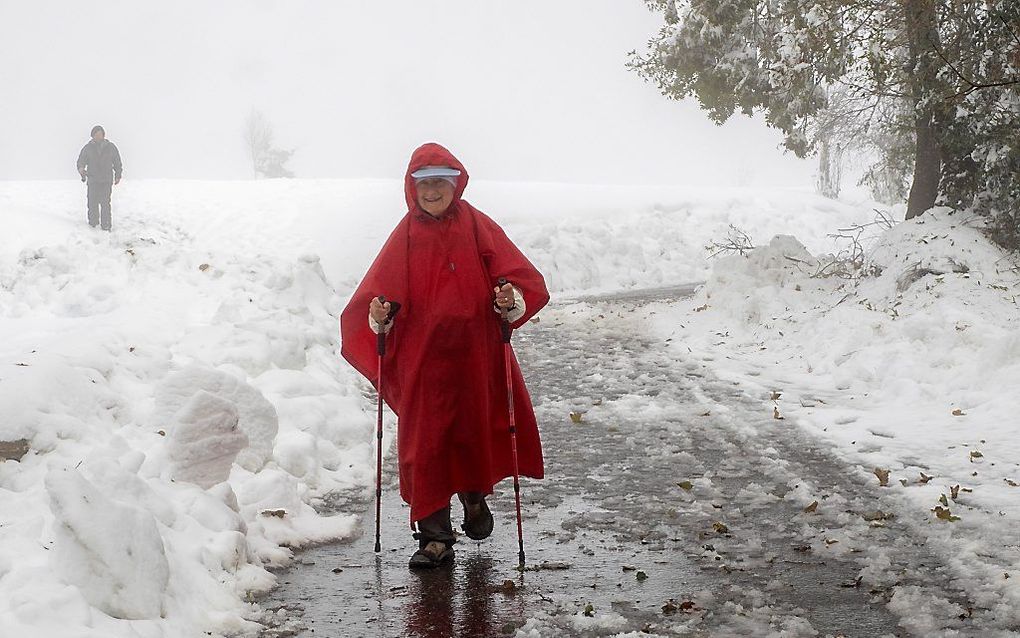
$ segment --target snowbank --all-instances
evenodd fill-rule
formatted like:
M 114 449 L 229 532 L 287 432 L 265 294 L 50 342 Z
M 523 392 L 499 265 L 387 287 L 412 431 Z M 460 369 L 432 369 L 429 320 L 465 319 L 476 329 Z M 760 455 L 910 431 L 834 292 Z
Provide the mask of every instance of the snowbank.
M 200 423 L 203 415 L 194 413 L 199 409 L 196 405 L 187 410 L 192 413 L 182 418 L 179 412 L 186 409 L 198 396 L 208 395 L 203 402 L 212 404 L 216 398 L 228 403 L 225 407 L 232 411 L 232 427 L 237 425 L 244 439 L 227 463 L 228 470 L 236 455 L 238 465 L 254 473 L 261 469 L 272 456 L 273 443 L 278 431 L 278 417 L 274 407 L 257 389 L 242 380 L 213 368 L 190 366 L 169 376 L 156 388 L 155 399 L 156 406 L 152 418 L 153 426 L 165 428 L 172 440 L 186 445 L 195 442 L 200 448 L 204 443 L 178 435 L 182 425 L 200 435 L 207 425 Z
M 781 233 L 795 234 L 814 253 L 833 249 L 827 234 L 841 224 L 871 219 L 870 208 L 827 200 L 811 193 L 785 189 L 720 189 L 658 186 L 607 186 L 493 182 L 472 178 L 464 197 L 499 222 L 545 274 L 551 290 L 561 296 L 703 280 L 709 272 L 704 245 L 725 235 L 731 223 L 760 240 Z M 293 260 L 305 254 L 318 256 L 327 279 L 342 296 L 350 293 L 405 210 L 402 179 L 386 180 L 266 180 L 258 182 L 231 182 L 143 180 L 123 182 L 114 193 L 115 221 L 126 219 L 142 227 L 149 222 L 172 228 L 198 250 L 213 254 L 246 254 Z M 0 259 L 13 259 L 22 248 L 61 243 L 80 223 L 84 187 L 77 181 L 0 182 L 0 205 L 14 240 L 0 241 Z M 220 264 L 210 263 L 212 277 L 224 276 Z M 282 293 L 287 281 L 279 280 L 275 289 Z
M 0 636 L 176 636 L 253 634 L 251 594 L 271 588 L 274 578 L 265 568 L 290 561 L 292 548 L 351 535 L 357 519 L 352 514 L 320 515 L 314 508 L 328 492 L 367 487 L 370 473 L 372 421 L 364 412 L 360 382 L 337 358 L 336 312 L 341 302 L 314 255 L 266 253 L 259 245 L 236 243 L 222 249 L 182 228 L 182 215 L 154 217 L 116 201 L 114 234 L 93 232 L 71 211 L 60 210 L 61 189 L 44 184 L 0 184 L 0 213 L 15 214 L 14 232 L 0 239 L 0 441 L 27 440 L 30 450 L 20 461 L 0 460 Z
M 249 437 L 238 427 L 239 419 L 237 404 L 204 390 L 199 390 L 176 414 L 167 437 L 167 453 L 169 458 L 171 475 L 175 481 L 188 481 L 206 489 L 227 480 L 232 466 L 241 451 L 249 446 Z
M 123 619 L 159 618 L 164 612 L 164 599 L 169 577 L 169 568 L 163 543 L 153 514 L 142 509 L 118 503 L 108 498 L 76 470 L 53 470 L 46 476 L 45 483 L 54 517 L 54 565 L 67 582 L 75 586 L 90 604 L 114 618 Z
M 915 524 L 919 540 L 937 549 L 952 571 L 954 584 L 966 590 L 1005 627 L 1018 622 L 1020 559 L 1016 553 L 1015 530 L 1020 522 L 1020 445 L 1015 432 L 1020 403 L 1020 308 L 1017 303 L 1019 273 L 1016 262 L 989 243 L 964 215 L 940 209 L 890 229 L 871 241 L 869 255 L 876 275 L 855 281 L 828 276 L 833 255 L 814 255 L 793 237 L 779 236 L 747 255 L 721 258 L 694 299 L 672 307 L 658 306 L 650 317 L 663 337 L 668 338 L 686 355 L 710 362 L 714 370 L 762 396 L 762 410 L 809 427 L 826 439 L 897 505 L 900 515 Z M 880 487 L 874 469 L 891 471 L 887 487 Z

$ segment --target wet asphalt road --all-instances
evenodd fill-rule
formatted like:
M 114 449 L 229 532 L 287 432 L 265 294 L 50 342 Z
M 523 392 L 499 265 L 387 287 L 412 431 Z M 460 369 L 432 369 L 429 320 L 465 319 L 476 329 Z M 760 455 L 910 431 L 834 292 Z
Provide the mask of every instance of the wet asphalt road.
M 942 600 L 955 601 L 942 569 L 895 519 L 886 517 L 874 489 L 789 422 L 773 420 L 771 402 L 712 376 L 709 362 L 690 361 L 645 333 L 634 309 L 647 301 L 684 297 L 690 288 L 598 299 L 553 308 L 514 336 L 516 349 L 536 404 L 546 455 L 546 480 L 522 482 L 527 571 L 519 573 L 511 481 L 500 484 L 490 501 L 497 531 L 481 544 L 462 538 L 453 567 L 411 573 L 405 564 L 416 546 L 407 527 L 407 510 L 397 495 L 392 458 L 388 464 L 389 486 L 384 490 L 382 555 L 375 556 L 372 494 L 338 495 L 334 507 L 365 512 L 363 535 L 350 541 L 303 551 L 293 567 L 280 574 L 280 587 L 260 604 L 269 611 L 265 636 L 402 636 L 428 638 L 460 636 L 612 636 L 629 631 L 662 636 L 823 636 L 867 637 L 927 635 L 901 623 L 886 605 L 896 587 L 909 586 Z M 942 624 L 968 634 L 967 620 L 948 616 Z M 883 548 L 883 560 L 867 562 L 875 547 Z M 820 502 L 814 511 L 804 512 L 811 499 Z M 857 578 L 868 564 L 867 580 Z

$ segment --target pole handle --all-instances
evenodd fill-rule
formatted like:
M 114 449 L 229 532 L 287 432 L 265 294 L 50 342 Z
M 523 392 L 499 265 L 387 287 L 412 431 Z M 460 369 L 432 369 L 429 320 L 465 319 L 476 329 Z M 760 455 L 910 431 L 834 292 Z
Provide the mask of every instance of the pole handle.
M 394 318 L 401 307 L 401 303 L 394 301 L 389 301 L 390 305 L 390 309 L 383 323 L 384 326 L 390 323 Z M 377 336 L 377 352 L 379 356 L 385 355 L 386 345 L 386 332 L 380 332 Z M 388 303 L 384 296 L 380 295 L 379 294 L 378 299 L 381 304 Z
M 501 319 L 502 317 L 501 326 L 501 332 L 502 342 L 508 344 L 511 342 L 511 328 L 507 309 L 500 309 Z M 510 283 L 507 279 L 502 277 L 498 279 L 497 284 L 500 288 Z

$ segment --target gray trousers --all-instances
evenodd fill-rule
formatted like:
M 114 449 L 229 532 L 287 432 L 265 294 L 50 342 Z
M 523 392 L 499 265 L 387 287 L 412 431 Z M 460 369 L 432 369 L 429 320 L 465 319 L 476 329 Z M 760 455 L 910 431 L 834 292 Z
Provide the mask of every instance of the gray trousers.
M 417 522 L 419 546 L 424 547 L 430 541 L 439 541 L 449 546 L 455 542 L 456 538 L 452 527 L 451 516 L 451 506 L 447 506 L 422 519 Z M 481 502 L 484 498 L 484 494 L 480 492 L 467 492 L 457 494 L 462 503 L 469 503 L 473 505 Z
M 112 183 L 93 182 L 89 180 L 87 187 L 88 221 L 89 225 L 93 227 L 100 225 L 103 230 L 110 230 L 112 225 L 111 214 L 111 205 Z

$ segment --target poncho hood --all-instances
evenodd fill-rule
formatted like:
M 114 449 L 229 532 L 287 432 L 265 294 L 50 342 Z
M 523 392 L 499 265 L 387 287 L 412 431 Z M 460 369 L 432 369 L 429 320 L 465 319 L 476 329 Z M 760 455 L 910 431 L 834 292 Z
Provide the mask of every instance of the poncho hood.
M 469 180 L 469 176 L 463 165 L 448 149 L 437 143 L 427 143 L 414 150 L 405 175 L 405 196 L 409 212 L 413 214 L 426 214 L 417 203 L 417 191 L 412 173 L 427 166 L 445 166 L 459 170 L 462 174 L 457 178 L 457 184 L 451 207 L 458 206 Z

